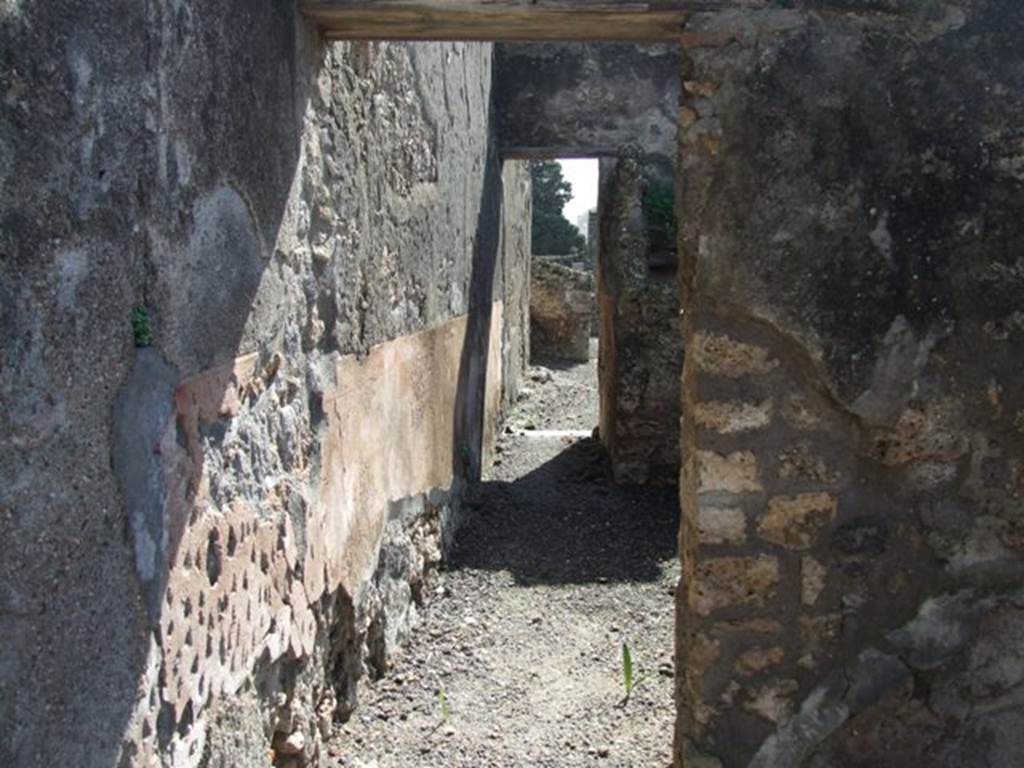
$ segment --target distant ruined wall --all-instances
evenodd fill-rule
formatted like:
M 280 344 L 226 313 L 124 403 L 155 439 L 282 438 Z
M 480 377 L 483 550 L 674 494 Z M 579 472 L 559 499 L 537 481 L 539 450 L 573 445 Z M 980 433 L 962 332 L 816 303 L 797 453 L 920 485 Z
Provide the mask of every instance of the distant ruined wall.
M 595 302 L 593 277 L 590 273 L 572 268 L 551 258 L 534 255 L 531 261 L 530 276 L 530 326 L 531 360 L 535 363 L 544 360 L 558 360 L 587 362 L 589 357 L 592 315 Z
M 0 310 L 3 406 L 0 447 L 0 764 L 21 766 L 262 765 L 271 753 L 279 766 L 317 765 L 320 733 L 353 707 L 359 675 L 385 669 L 415 622 L 416 605 L 457 519 L 461 488 L 476 478 L 499 406 L 510 401 L 525 361 L 523 275 L 529 248 L 529 179 L 521 167 L 499 164 L 490 119 L 491 48 L 483 44 L 322 44 L 287 2 L 135 2 L 7 3 L 0 8 Z
M 866 3 L 822 4 L 865 15 L 778 10 L 697 17 L 688 30 L 726 33 L 731 43 L 691 50 L 683 65 L 679 181 L 686 359 L 684 375 L 682 582 L 678 597 L 678 762 L 687 766 L 1015 766 L 1024 752 L 1024 379 L 1022 373 L 1024 265 L 1024 12 L 1011 0 Z

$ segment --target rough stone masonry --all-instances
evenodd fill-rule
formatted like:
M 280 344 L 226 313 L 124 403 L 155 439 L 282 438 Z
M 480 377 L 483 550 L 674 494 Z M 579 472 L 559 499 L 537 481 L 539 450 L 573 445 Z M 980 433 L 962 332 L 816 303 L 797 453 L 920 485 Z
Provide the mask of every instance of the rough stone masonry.
M 600 433 L 617 482 L 677 482 L 679 462 L 679 390 L 683 351 L 679 322 L 679 297 L 673 204 L 673 174 L 680 89 L 679 46 L 578 43 L 498 44 L 495 67 L 498 133 L 506 157 L 599 156 L 601 173 L 597 221 L 590 231 L 602 237 L 591 237 L 599 304 L 601 405 Z M 543 303 L 536 296 L 549 293 L 543 281 L 533 291 L 535 306 Z M 538 330 L 548 323 L 534 323 L 533 342 L 538 343 Z M 541 314 L 559 315 L 553 307 Z
M 518 166 L 499 163 L 490 92 L 489 44 L 326 44 L 290 3 L 267 0 L 7 1 L 0 4 L 0 478 L 0 761 L 17 766 L 319 765 L 321 733 L 352 710 L 360 674 L 388 666 L 457 519 L 462 487 L 476 476 L 502 403 L 512 397 L 525 353 L 528 182 Z M 1024 317 L 1024 11 L 1016 0 L 725 0 L 695 3 L 682 50 L 677 174 L 682 335 L 681 578 L 677 598 L 678 766 L 1016 766 L 1024 749 L 1024 534 Z
M 680 323 L 677 259 L 672 235 L 653 226 L 655 217 L 644 202 L 652 198 L 652 191 L 663 190 L 667 210 L 672 211 L 672 186 L 659 180 L 656 163 L 639 145 L 625 145 L 615 160 L 603 160 L 600 211 L 601 231 L 597 271 L 599 323 L 600 438 L 607 451 L 614 476 L 618 482 L 647 483 L 677 482 L 679 469 L 680 377 L 684 354 Z M 660 238 L 672 247 L 668 253 L 658 248 Z
M 585 362 L 589 359 L 591 328 L 595 303 L 592 273 L 560 264 L 553 258 L 534 255 L 530 266 L 530 332 L 531 360 L 538 361 L 548 359 Z
M 1024 10 L 1012 2 L 849 2 L 706 15 L 692 20 L 689 30 L 725 34 L 723 45 L 690 50 L 683 60 L 679 174 L 685 344 L 681 546 L 684 574 L 678 595 L 677 761 L 689 766 L 1013 766 L 1024 752 L 1024 560 L 1024 378 L 1022 374 L 1024 271 Z

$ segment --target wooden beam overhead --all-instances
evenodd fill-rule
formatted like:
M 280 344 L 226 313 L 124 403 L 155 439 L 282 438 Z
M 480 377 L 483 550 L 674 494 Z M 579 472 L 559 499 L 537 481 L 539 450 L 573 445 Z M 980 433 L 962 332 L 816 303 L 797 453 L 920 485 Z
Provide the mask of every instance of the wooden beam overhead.
M 302 12 L 319 26 L 328 39 L 379 40 L 577 41 L 676 42 L 686 38 L 684 27 L 691 14 L 715 3 L 686 0 L 656 0 L 648 4 L 562 0 L 558 2 L 530 2 L 526 0 L 301 0 Z
M 501 147 L 499 154 L 502 159 L 517 160 L 538 160 L 572 158 L 579 158 L 594 159 L 604 157 L 615 157 L 620 149 L 615 146 L 602 145 L 598 146 L 569 146 L 559 145 L 548 147 L 521 147 L 517 146 Z

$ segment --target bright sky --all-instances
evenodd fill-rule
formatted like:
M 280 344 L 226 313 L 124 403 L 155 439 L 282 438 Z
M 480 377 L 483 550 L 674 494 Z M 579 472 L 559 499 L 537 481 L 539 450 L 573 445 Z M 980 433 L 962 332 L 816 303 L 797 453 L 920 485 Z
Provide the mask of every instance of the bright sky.
M 572 185 L 573 197 L 567 204 L 563 210 L 564 217 L 571 223 L 575 225 L 580 214 L 596 207 L 599 181 L 599 163 L 597 159 L 559 159 L 563 174 L 567 181 Z

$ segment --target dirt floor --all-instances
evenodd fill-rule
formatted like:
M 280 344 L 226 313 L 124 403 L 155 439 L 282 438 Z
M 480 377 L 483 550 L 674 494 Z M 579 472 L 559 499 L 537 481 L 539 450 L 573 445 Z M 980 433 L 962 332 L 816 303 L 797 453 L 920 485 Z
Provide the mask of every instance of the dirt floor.
M 509 416 L 495 459 L 458 535 L 453 559 L 434 583 L 412 642 L 392 673 L 361 685 L 359 707 L 329 745 L 336 765 L 366 768 L 573 766 L 668 766 L 673 719 L 672 662 L 673 592 L 678 576 L 675 548 L 678 511 L 676 488 L 617 487 L 609 481 L 600 446 L 588 436 L 597 419 L 596 361 L 587 364 L 533 368 L 527 394 Z M 630 648 L 637 684 L 628 701 L 624 701 L 623 642 Z

